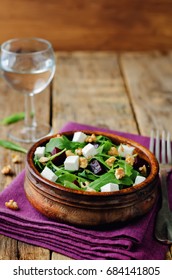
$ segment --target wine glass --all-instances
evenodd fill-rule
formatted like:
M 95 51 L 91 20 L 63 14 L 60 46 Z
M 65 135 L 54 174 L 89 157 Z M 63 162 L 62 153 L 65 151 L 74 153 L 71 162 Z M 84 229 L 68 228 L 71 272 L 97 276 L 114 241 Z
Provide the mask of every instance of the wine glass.
M 1 68 L 2 76 L 12 88 L 24 94 L 25 102 L 25 118 L 23 122 L 19 122 L 13 126 L 12 130 L 8 132 L 9 137 L 16 141 L 27 143 L 35 142 L 46 135 L 50 134 L 52 129 L 50 125 L 36 120 L 35 113 L 34 99 L 34 95 L 41 92 L 48 86 L 52 79 L 54 75 L 56 66 L 54 52 L 51 43 L 46 40 L 39 38 L 15 38 L 17 39 L 12 39 L 5 42 L 1 45 Z

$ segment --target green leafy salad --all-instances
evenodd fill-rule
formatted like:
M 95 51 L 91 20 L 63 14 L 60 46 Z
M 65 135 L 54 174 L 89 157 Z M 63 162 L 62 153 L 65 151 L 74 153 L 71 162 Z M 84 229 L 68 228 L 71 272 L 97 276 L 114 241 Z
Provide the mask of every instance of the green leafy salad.
M 116 191 L 136 185 L 144 181 L 149 173 L 149 167 L 146 162 L 137 155 L 135 151 L 135 147 L 130 146 L 126 144 L 115 145 L 110 138 L 103 135 L 95 135 L 94 133 L 89 135 L 81 131 L 77 131 L 71 136 L 61 135 L 57 135 L 57 137 L 51 138 L 46 145 L 37 147 L 34 153 L 34 163 L 41 176 L 51 181 L 61 185 L 67 188 L 84 191 L 101 192 L 109 192 Z

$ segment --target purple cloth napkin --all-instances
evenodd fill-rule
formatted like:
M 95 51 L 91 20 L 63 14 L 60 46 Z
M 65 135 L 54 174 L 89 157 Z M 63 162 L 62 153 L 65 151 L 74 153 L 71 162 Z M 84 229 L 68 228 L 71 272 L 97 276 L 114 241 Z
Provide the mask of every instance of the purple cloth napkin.
M 12 238 L 49 249 L 75 259 L 82 260 L 101 259 L 99 260 L 109 259 L 128 260 L 132 259 L 141 260 L 155 260 L 164 259 L 168 247 L 158 242 L 154 237 L 154 227 L 155 215 L 159 206 L 157 202 L 152 210 L 146 215 L 135 220 L 120 226 L 105 226 L 100 229 L 86 229 L 53 221 L 47 218 L 33 208 L 26 198 L 23 186 L 25 171 L 22 171 L 14 180 L 0 195 L 0 233 Z M 75 123 L 68 123 L 61 131 L 79 130 L 84 129 L 106 131 L 110 130 L 102 129 Z M 148 147 L 149 142 L 149 138 L 121 132 L 110 131 L 110 132 L 132 139 Z M 4 203 L 10 199 L 14 199 L 18 204 L 21 210 L 15 211 L 11 210 L 5 207 Z M 172 188 L 172 175 L 169 181 L 171 190 Z

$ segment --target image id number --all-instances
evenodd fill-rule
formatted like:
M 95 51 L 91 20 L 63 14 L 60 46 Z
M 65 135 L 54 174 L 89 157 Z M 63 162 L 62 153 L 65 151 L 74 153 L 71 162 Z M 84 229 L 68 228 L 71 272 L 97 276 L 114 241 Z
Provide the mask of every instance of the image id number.
M 159 275 L 160 273 L 160 267 L 131 267 L 133 268 L 127 267 L 110 267 L 106 270 L 106 274 L 109 275 Z

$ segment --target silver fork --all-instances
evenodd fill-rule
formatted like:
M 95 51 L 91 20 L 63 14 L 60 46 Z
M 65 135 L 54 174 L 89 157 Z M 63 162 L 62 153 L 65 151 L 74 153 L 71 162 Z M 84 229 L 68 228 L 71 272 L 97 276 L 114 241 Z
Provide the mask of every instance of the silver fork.
M 172 157 L 171 148 L 170 133 L 165 133 L 165 131 L 162 132 L 161 136 L 158 130 L 155 134 L 152 130 L 151 132 L 150 145 L 150 149 L 155 155 L 159 163 L 160 167 L 160 174 L 161 186 L 162 204 L 156 218 L 155 231 L 155 237 L 160 241 L 167 244 L 172 244 L 172 212 L 170 211 L 168 197 L 168 190 L 167 181 L 168 173 L 171 171 L 172 167 Z

